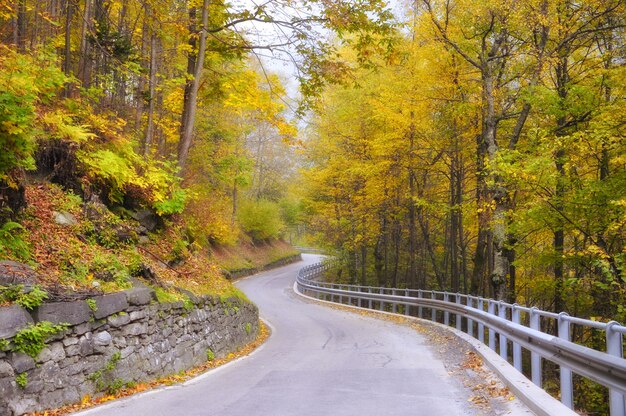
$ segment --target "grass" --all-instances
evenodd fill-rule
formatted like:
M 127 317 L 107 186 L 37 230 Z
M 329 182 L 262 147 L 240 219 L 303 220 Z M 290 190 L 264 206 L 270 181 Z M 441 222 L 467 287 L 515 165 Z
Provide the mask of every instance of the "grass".
M 275 262 L 298 254 L 299 252 L 285 242 L 278 240 L 275 240 L 264 243 L 256 244 L 248 243 L 238 246 L 229 248 L 223 247 L 212 250 L 213 258 L 222 269 L 231 272 L 246 269 L 261 269 L 267 265 Z

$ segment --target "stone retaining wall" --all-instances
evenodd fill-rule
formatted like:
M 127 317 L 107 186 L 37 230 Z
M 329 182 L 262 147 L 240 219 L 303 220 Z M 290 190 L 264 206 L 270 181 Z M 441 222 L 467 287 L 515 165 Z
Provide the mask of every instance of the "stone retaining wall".
M 234 270 L 224 271 L 225 277 L 234 280 L 253 275 L 260 272 L 270 270 L 290 264 L 303 260 L 300 253 L 284 257 L 269 263 L 260 268 L 253 268 L 255 267 Z
M 82 397 L 121 387 L 127 383 L 143 381 L 178 372 L 198 365 L 213 357 L 221 357 L 254 340 L 258 332 L 258 310 L 253 304 L 234 298 L 222 300 L 216 297 L 193 297 L 192 302 L 157 303 L 154 293 L 150 288 L 136 288 L 95 298 L 95 302 L 45 303 L 30 314 L 18 306 L 0 307 L 0 340 L 11 340 L 18 331 L 36 322 L 69 323 L 71 327 L 48 340 L 46 348 L 34 359 L 25 354 L 12 352 L 13 342 L 0 353 L 0 415 L 16 415 L 53 408 L 80 401 Z M 26 378 L 26 386 L 20 387 L 18 381 L 23 383 Z

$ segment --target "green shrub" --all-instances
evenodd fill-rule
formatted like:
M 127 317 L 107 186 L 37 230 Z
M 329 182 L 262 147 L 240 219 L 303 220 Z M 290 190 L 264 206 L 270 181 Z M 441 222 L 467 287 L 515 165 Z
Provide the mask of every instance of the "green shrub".
M 18 374 L 15 378 L 16 383 L 19 387 L 23 389 L 27 386 L 28 380 L 28 375 L 25 371 L 24 373 Z
M 36 105 L 52 99 L 64 84 L 65 76 L 57 66 L 55 61 L 44 55 L 31 56 L 27 54 L 20 54 L 5 47 L 0 55 L 0 143 L 2 143 L 2 152 L 0 152 L 0 181 L 6 180 L 10 171 L 15 168 L 23 168 L 30 169 L 34 168 L 35 131 L 37 118 Z
M 28 310 L 32 310 L 36 307 L 42 304 L 44 300 L 48 298 L 48 293 L 39 286 L 33 286 L 29 292 L 26 292 L 23 285 L 12 285 L 7 287 L 0 287 L 0 301 L 5 301 L 17 304 Z
M 135 152 L 131 141 L 121 140 L 104 148 L 94 149 L 82 149 L 78 154 L 79 159 L 90 177 L 97 182 L 104 183 L 109 190 L 108 196 L 111 201 L 120 203 L 130 189 L 134 189 L 138 198 L 144 203 L 155 209 L 158 215 L 169 215 L 182 212 L 188 197 L 187 192 L 181 188 L 180 178 L 177 174 L 177 168 L 175 164 L 164 161 L 145 159 Z
M 16 334 L 13 340 L 14 346 L 13 351 L 18 352 L 22 352 L 34 358 L 36 358 L 45 347 L 45 341 L 50 336 L 58 333 L 66 329 L 69 326 L 65 324 L 56 325 L 47 321 L 42 321 L 21 330 Z
M 121 379 L 116 379 L 107 383 L 111 374 L 116 367 L 121 358 L 121 354 L 120 351 L 115 351 L 104 367 L 96 371 L 88 376 L 87 379 L 95 383 L 96 389 L 99 391 L 105 390 L 109 394 L 114 394 L 127 384 Z
M 161 201 L 156 201 L 153 205 L 158 215 L 162 216 L 167 215 L 182 213 L 185 207 L 186 202 L 188 197 L 187 192 L 183 189 L 177 189 L 173 191 L 170 197 Z
M 86 302 L 89 307 L 93 312 L 97 312 L 97 304 L 95 300 L 96 299 L 87 299 Z
M 131 273 L 128 267 L 122 262 L 118 256 L 112 253 L 97 253 L 89 266 L 89 271 L 97 278 L 102 280 L 115 282 L 118 286 L 123 287 L 127 286 L 131 278 Z
M 21 260 L 29 260 L 31 257 L 30 246 L 25 239 L 26 231 L 22 225 L 18 223 L 9 221 L 4 224 L 0 227 L 0 257 L 5 258 L 15 258 Z
M 177 262 L 183 260 L 188 257 L 189 257 L 190 253 L 188 248 L 190 243 L 182 239 L 177 239 L 174 243 L 171 252 L 169 256 L 169 260 L 173 262 Z
M 284 224 L 281 218 L 281 211 L 280 207 L 277 203 L 262 199 L 257 201 L 245 201 L 241 203 L 238 213 L 238 220 L 244 232 L 248 234 L 255 240 L 259 241 L 279 237 L 284 228 Z
M 83 203 L 81 196 L 75 194 L 70 189 L 65 195 L 65 197 L 61 204 L 59 208 L 63 211 L 74 212 L 78 212 L 81 210 Z

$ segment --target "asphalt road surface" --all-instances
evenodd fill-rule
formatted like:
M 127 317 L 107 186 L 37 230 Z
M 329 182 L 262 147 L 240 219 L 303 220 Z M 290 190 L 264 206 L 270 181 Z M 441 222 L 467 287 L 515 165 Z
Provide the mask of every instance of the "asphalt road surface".
M 80 413 L 84 415 L 131 416 L 252 416 L 359 415 L 414 415 L 434 416 L 491 414 L 473 407 L 468 402 L 468 391 L 450 375 L 422 335 L 408 327 L 331 308 L 299 297 L 292 290 L 297 271 L 305 265 L 319 261 L 319 256 L 303 255 L 304 261 L 260 274 L 239 282 L 238 286 L 259 306 L 261 315 L 271 326 L 273 332 L 268 341 L 250 356 L 210 372 L 185 384 L 160 389 L 114 402 Z

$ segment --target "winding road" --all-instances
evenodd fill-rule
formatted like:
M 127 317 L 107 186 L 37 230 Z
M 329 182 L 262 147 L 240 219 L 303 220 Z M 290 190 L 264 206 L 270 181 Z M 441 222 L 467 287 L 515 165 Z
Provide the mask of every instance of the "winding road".
M 319 261 L 319 256 L 303 255 L 304 261 L 260 274 L 239 282 L 238 286 L 259 306 L 261 315 L 271 326 L 273 332 L 268 341 L 250 356 L 209 372 L 184 384 L 160 389 L 84 411 L 79 415 L 134 416 L 183 416 L 324 415 L 425 415 L 464 415 L 493 414 L 471 407 L 467 402 L 469 394 L 460 382 L 450 375 L 424 336 L 407 326 L 337 310 L 302 298 L 293 292 L 293 283 L 299 269 L 305 265 Z

